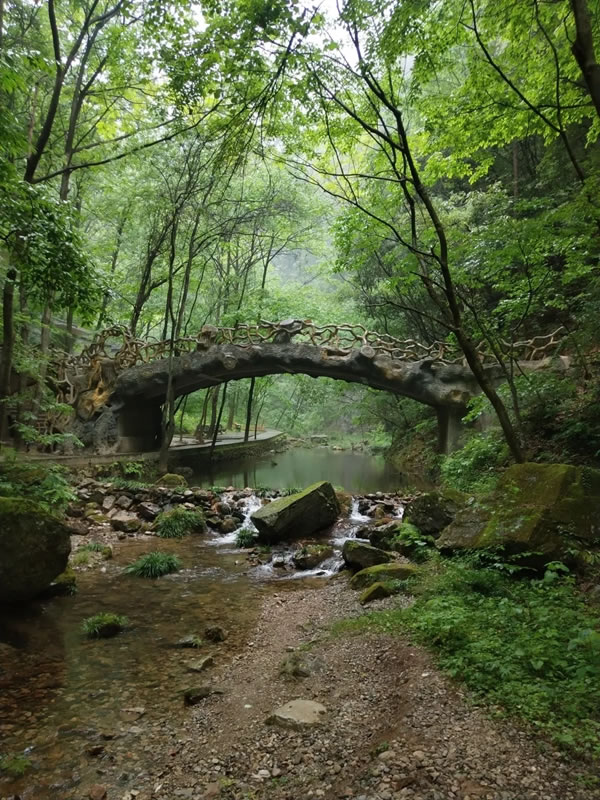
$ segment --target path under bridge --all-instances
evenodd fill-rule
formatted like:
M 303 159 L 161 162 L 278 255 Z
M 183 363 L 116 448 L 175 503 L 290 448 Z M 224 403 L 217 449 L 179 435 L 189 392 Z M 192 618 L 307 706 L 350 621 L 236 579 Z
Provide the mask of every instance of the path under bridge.
M 275 374 L 302 374 L 354 382 L 416 400 L 437 410 L 441 451 L 450 452 L 457 437 L 468 401 L 479 392 L 479 386 L 458 352 L 445 341 L 424 345 L 414 340 L 401 340 L 367 330 L 362 325 L 314 325 L 311 321 L 287 320 L 226 328 L 204 326 L 198 334 L 171 341 L 143 341 L 132 336 L 125 328 L 115 327 L 99 333 L 80 355 L 55 358 L 53 372 L 58 399 L 71 404 L 76 412 L 72 430 L 88 448 L 100 453 L 150 451 L 160 447 L 162 406 L 166 399 L 170 379 L 174 398 L 229 381 Z M 555 354 L 561 340 L 561 330 L 529 340 L 506 345 L 508 355 L 525 368 L 540 368 Z M 480 358 L 494 379 L 501 379 L 498 361 L 480 347 Z

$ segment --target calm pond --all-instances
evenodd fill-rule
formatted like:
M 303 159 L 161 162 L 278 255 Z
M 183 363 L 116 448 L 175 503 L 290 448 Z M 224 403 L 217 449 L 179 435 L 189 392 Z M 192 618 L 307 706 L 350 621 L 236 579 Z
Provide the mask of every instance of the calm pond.
M 211 467 L 203 464 L 190 482 L 205 489 L 211 486 L 264 487 L 279 489 L 295 487 L 303 488 L 322 479 L 351 493 L 365 493 L 377 491 L 395 491 L 404 485 L 404 477 L 385 462 L 383 456 L 353 451 L 336 451 L 327 447 L 305 448 L 294 447 L 282 452 L 270 453 L 238 459 L 234 462 L 216 463 Z

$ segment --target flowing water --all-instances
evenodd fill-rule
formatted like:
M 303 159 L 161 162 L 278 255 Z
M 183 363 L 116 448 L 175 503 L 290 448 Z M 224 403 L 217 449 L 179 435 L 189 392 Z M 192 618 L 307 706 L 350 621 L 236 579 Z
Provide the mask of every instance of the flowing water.
M 403 476 L 394 470 L 385 462 L 383 457 L 361 452 L 347 451 L 335 451 L 327 447 L 303 448 L 297 447 L 281 452 L 268 453 L 239 459 L 234 462 L 216 463 L 211 467 L 203 465 L 192 478 L 193 484 L 206 488 L 211 486 L 264 487 L 279 489 L 294 487 L 304 487 L 321 480 L 326 480 L 352 493 L 364 493 L 378 491 L 395 491 L 405 484 Z
M 111 759 L 117 759 L 123 791 L 150 767 L 156 746 L 164 747 L 165 736 L 174 749 L 186 726 L 186 713 L 181 692 L 188 687 L 209 683 L 211 679 L 190 672 L 185 663 L 209 652 L 226 664 L 249 638 L 264 598 L 274 592 L 289 591 L 336 572 L 342 563 L 338 552 L 318 569 L 300 572 L 288 570 L 291 548 L 279 550 L 280 567 L 267 563 L 250 566 L 244 553 L 234 548 L 235 535 L 208 534 L 179 540 L 162 540 L 151 537 L 116 542 L 114 559 L 78 574 L 78 594 L 29 605 L 21 611 L 0 615 L 0 754 L 25 755 L 33 764 L 24 777 L 12 781 L 0 776 L 0 798 L 17 795 L 24 800 L 80 800 L 83 787 L 102 782 L 102 742 L 110 743 Z M 143 553 L 156 549 L 177 553 L 182 563 L 181 571 L 155 581 L 126 575 L 123 568 Z M 127 615 L 130 624 L 126 631 L 113 639 L 86 640 L 81 633 L 82 620 L 103 610 Z M 206 625 L 220 624 L 229 632 L 225 643 L 203 650 L 175 648 L 177 641 L 191 634 L 202 635 Z M 337 548 L 368 518 L 358 513 L 356 500 L 349 517 L 335 525 L 326 538 Z M 246 501 L 247 516 L 261 503 L 254 495 Z

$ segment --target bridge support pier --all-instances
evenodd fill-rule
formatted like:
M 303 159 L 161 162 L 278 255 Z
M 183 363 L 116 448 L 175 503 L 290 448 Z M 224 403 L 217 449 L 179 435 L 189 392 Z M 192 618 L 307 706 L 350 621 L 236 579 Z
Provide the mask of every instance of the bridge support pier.
M 466 413 L 466 409 L 461 409 L 449 407 L 436 407 L 438 427 L 438 451 L 443 454 L 449 454 L 458 449 L 460 437 L 463 430 L 463 425 L 462 418 Z

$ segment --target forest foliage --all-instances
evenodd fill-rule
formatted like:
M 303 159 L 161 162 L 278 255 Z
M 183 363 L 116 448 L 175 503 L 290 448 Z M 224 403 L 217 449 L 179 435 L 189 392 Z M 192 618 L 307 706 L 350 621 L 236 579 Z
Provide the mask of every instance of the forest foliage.
M 194 333 L 207 324 L 228 326 L 294 317 L 322 323 L 356 322 L 401 338 L 448 342 L 475 374 L 483 395 L 469 412 L 475 433 L 469 449 L 445 469 L 456 485 L 510 457 L 598 462 L 600 443 L 595 350 L 598 307 L 599 160 L 598 3 L 587 0 L 540 2 L 350 0 L 316 7 L 286 0 L 205 0 L 199 3 L 74 0 L 64 3 L 2 0 L 0 18 L 0 269 L 3 286 L 0 438 L 18 444 L 36 440 L 53 447 L 65 426 L 64 409 L 54 407 L 48 372 L 51 349 L 77 350 L 100 328 L 123 324 L 140 337 L 173 338 Z M 413 436 L 433 439 L 432 411 L 405 399 L 302 377 L 274 376 L 230 386 L 225 397 L 217 391 L 165 404 L 164 437 L 203 428 L 241 424 L 252 404 L 252 426 L 262 423 L 300 434 L 331 427 L 344 435 L 375 431 L 401 451 Z M 563 332 L 554 370 L 523 374 L 512 349 L 516 342 L 559 329 Z M 482 348 L 498 361 L 505 380 L 500 388 L 486 376 L 477 354 Z M 500 434 L 475 431 L 491 415 L 498 421 Z M 339 402 L 349 411 L 340 425 Z

